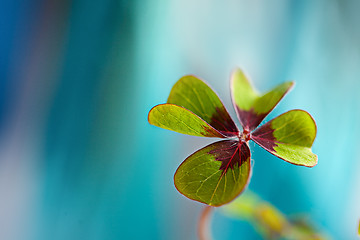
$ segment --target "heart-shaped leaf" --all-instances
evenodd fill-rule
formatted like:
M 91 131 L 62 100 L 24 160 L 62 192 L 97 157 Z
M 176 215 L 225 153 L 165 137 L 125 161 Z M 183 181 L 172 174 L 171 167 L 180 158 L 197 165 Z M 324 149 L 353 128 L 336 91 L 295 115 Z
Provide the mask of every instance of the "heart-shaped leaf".
M 190 199 L 214 206 L 219 206 L 229 202 L 239 195 L 244 189 L 248 183 L 251 172 L 250 155 L 250 151 L 246 142 L 238 141 L 226 140 L 211 144 L 199 150 L 184 160 L 177 170 L 174 177 L 175 185 L 178 191 Z
M 310 167 L 317 165 L 317 155 L 312 153 L 311 148 L 316 135 L 316 124 L 310 114 L 302 110 L 291 110 L 281 115 L 261 126 L 252 133 L 251 139 L 268 151 L 278 157 L 286 161 L 296 165 L 300 165 Z
M 236 69 L 232 74 L 231 83 L 231 90 L 233 102 L 236 111 L 241 124 L 244 130 L 251 131 L 257 127 L 267 115 L 268 115 L 291 88 L 294 84 L 294 82 L 286 82 L 277 86 L 274 89 L 263 95 L 259 95 L 255 89 L 253 88 L 248 79 L 245 75 L 240 69 Z
M 189 75 L 181 78 L 173 87 L 168 98 L 167 104 L 169 103 L 184 107 L 197 115 L 216 129 L 224 135 L 229 136 L 238 136 L 238 130 L 236 126 L 216 93 L 205 83 L 201 80 L 194 76 Z
M 195 136 L 208 137 L 213 137 L 224 138 L 224 136 L 219 132 L 199 117 L 190 111 L 182 107 L 176 105 L 170 104 L 161 104 L 152 108 L 149 113 L 148 118 L 149 123 L 155 126 L 181 133 Z

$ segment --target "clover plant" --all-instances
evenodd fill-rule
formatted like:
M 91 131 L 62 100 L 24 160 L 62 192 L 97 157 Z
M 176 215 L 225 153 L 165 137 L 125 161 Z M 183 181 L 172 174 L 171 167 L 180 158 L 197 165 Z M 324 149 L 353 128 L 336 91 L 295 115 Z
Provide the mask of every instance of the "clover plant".
M 176 171 L 174 178 L 176 188 L 180 193 L 193 200 L 212 206 L 220 206 L 233 200 L 243 191 L 249 182 L 251 174 L 251 157 L 248 143 L 250 139 L 272 154 L 292 164 L 310 167 L 317 165 L 317 156 L 311 152 L 311 147 L 316 135 L 316 124 L 310 114 L 302 110 L 291 110 L 260 126 L 259 125 L 293 86 L 295 82 L 286 82 L 277 86 L 270 91 L 262 95 L 254 89 L 246 76 L 240 69 L 236 69 L 231 76 L 231 92 L 233 104 L 242 128 L 241 132 L 237 127 L 217 95 L 208 85 L 198 78 L 190 75 L 182 77 L 173 87 L 168 98 L 167 103 L 158 105 L 151 109 L 148 116 L 149 123 L 156 126 L 181 133 L 195 136 L 221 138 L 226 139 L 211 144 L 197 151 L 183 161 Z

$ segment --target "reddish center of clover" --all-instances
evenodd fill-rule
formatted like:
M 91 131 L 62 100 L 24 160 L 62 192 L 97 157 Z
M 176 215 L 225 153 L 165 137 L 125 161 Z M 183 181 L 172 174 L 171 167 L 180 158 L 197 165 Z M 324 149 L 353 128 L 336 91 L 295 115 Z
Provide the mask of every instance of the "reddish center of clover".
M 246 130 L 245 128 L 242 133 L 239 133 L 239 140 L 246 142 L 249 142 L 247 141 L 251 140 L 251 135 L 250 131 Z

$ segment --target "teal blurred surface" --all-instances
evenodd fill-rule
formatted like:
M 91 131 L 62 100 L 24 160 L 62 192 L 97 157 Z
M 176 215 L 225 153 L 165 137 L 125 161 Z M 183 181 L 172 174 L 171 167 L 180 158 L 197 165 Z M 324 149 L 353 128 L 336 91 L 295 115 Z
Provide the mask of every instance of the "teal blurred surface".
M 297 108 L 305 109 L 313 115 L 318 125 L 318 133 L 313 150 L 319 157 L 319 164 L 312 169 L 294 166 L 278 159 L 252 144 L 254 167 L 250 188 L 287 214 L 305 213 L 334 239 L 357 239 L 357 222 L 360 217 L 360 142 L 358 137 L 360 117 L 360 27 L 360 3 L 356 1 L 208 1 L 175 0 L 171 1 L 149 0 L 138 1 L 112 0 L 95 1 L 77 0 L 61 1 L 53 0 L 1 0 L 0 14 L 0 239 L 18 240 L 68 239 L 196 239 L 196 222 L 203 205 L 190 201 L 178 193 L 173 185 L 173 175 L 178 165 L 191 153 L 212 140 L 181 135 L 153 127 L 147 123 L 147 113 L 153 105 L 165 102 L 172 85 L 184 74 L 194 74 L 206 80 L 220 95 L 232 116 L 236 117 L 230 103 L 229 74 L 236 66 L 243 67 L 259 90 L 264 91 L 286 80 L 296 80 L 296 87 L 269 116 L 266 121 L 287 110 Z M 228 219 L 215 212 L 212 228 L 215 239 L 260 239 L 249 224 Z

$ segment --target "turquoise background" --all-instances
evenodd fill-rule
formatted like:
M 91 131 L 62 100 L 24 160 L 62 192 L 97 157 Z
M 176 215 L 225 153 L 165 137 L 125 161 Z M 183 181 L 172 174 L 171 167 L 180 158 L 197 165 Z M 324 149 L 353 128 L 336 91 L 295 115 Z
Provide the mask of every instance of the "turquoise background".
M 258 89 L 263 92 L 286 80 L 296 80 L 296 87 L 268 117 L 266 121 L 290 109 L 299 108 L 309 111 L 318 123 L 318 133 L 313 150 L 319 157 L 319 164 L 312 169 L 294 166 L 278 159 L 251 143 L 254 162 L 253 176 L 249 187 L 287 214 L 306 213 L 320 228 L 336 239 L 356 239 L 357 226 L 360 216 L 360 142 L 358 137 L 360 117 L 360 27 L 360 1 L 319 0 L 315 1 L 265 1 L 144 0 L 140 1 L 110 0 L 95 1 L 81 0 L 1 0 L 0 20 L 0 239 L 38 240 L 47 239 L 196 239 L 196 224 L 202 205 L 188 200 L 177 192 L 173 185 L 173 173 L 184 158 L 213 140 L 181 135 L 151 126 L 147 123 L 147 114 L 152 106 L 165 102 L 172 85 L 184 74 L 194 74 L 204 79 L 219 93 L 231 115 L 236 117 L 230 101 L 229 82 L 230 72 L 237 66 L 244 68 Z M 216 211 L 213 218 L 213 239 L 260 239 L 247 223 L 228 219 Z

